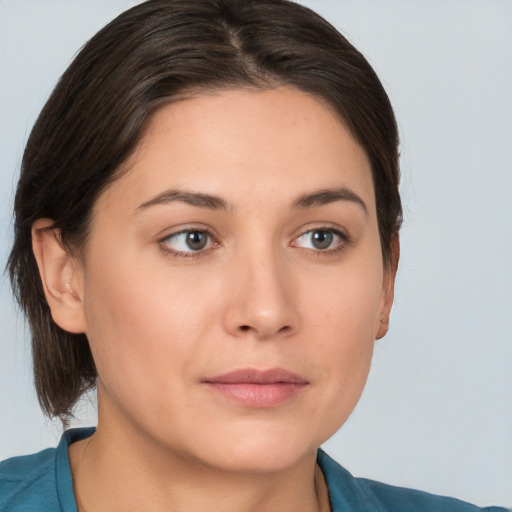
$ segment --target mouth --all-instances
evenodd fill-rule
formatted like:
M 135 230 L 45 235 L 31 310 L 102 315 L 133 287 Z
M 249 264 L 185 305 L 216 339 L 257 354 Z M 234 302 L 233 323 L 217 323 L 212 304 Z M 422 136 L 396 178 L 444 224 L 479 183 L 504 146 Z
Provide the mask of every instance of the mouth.
M 298 375 L 281 368 L 276 368 L 265 370 L 260 370 L 248 368 L 235 371 L 211 378 L 205 379 L 201 382 L 213 392 L 218 394 L 245 407 L 260 408 L 270 408 L 282 405 L 297 397 L 309 386 L 309 382 Z

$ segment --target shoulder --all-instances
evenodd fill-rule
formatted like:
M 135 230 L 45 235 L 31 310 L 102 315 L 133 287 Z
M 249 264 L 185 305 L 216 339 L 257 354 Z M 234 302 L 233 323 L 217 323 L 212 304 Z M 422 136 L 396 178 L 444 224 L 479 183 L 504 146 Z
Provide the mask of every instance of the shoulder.
M 318 462 L 324 474 L 329 490 L 333 512 L 344 511 L 358 512 L 363 510 L 370 512 L 430 512 L 434 511 L 451 512 L 507 512 L 507 509 L 499 507 L 491 507 L 481 508 L 454 498 L 439 496 L 424 492 L 385 484 L 366 479 L 354 477 L 324 452 L 320 450 L 318 456 Z
M 49 448 L 35 454 L 11 458 L 0 463 L 0 512 L 76 512 L 77 508 L 74 496 L 72 478 L 68 455 L 68 448 L 71 443 L 87 438 L 94 433 L 94 427 L 67 430 L 63 435 L 57 448 Z
M 54 471 L 55 461 L 55 448 L 49 448 L 35 454 L 10 458 L 0 463 L 0 512 L 23 510 L 55 510 L 53 497 L 56 496 Z
M 356 479 L 359 486 L 381 507 L 376 510 L 400 512 L 429 512 L 435 510 L 446 512 L 507 512 L 505 508 L 492 506 L 482 508 L 460 500 L 453 498 L 435 495 L 426 492 L 389 485 L 365 479 Z

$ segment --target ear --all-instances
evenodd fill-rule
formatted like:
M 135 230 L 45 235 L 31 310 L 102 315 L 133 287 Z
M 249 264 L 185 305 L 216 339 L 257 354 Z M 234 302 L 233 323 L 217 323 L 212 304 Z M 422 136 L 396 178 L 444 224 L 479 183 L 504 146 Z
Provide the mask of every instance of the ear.
M 32 226 L 32 247 L 38 267 L 46 299 L 49 305 L 53 319 L 58 326 L 71 333 L 83 333 L 86 329 L 86 325 L 83 304 L 83 272 L 79 261 L 70 254 L 61 241 L 60 230 L 53 228 L 54 223 L 52 219 L 40 218 Z
M 393 238 L 391 242 L 391 260 L 389 266 L 385 267 L 383 280 L 382 301 L 379 322 L 376 331 L 376 340 L 380 339 L 387 334 L 389 327 L 389 319 L 394 298 L 394 288 L 400 253 L 400 246 L 398 232 Z

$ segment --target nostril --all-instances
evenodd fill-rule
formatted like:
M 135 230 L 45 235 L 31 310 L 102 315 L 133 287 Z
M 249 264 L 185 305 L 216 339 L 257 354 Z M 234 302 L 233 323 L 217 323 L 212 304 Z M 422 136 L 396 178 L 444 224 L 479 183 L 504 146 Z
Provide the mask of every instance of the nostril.
M 277 333 L 286 333 L 292 330 L 291 326 L 287 325 L 286 325 L 278 329 Z M 253 328 L 249 325 L 243 325 L 239 326 L 239 331 L 243 332 L 247 332 L 253 330 Z M 257 332 L 258 332 L 255 328 L 254 330 Z

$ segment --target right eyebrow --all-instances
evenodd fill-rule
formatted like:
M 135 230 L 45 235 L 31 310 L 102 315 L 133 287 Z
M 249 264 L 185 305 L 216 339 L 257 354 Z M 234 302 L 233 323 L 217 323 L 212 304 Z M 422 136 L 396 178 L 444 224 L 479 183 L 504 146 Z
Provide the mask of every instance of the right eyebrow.
M 168 204 L 174 202 L 182 202 L 194 206 L 211 210 L 228 210 L 228 205 L 224 200 L 217 196 L 177 189 L 172 189 L 166 191 L 143 203 L 135 209 L 134 214 L 138 213 L 152 206 L 164 204 Z
M 294 203 L 295 208 L 303 209 L 326 205 L 338 201 L 348 201 L 356 204 L 361 207 L 365 214 L 368 215 L 368 209 L 364 201 L 352 190 L 343 186 L 338 188 L 328 189 L 322 189 L 309 194 L 301 195 Z

